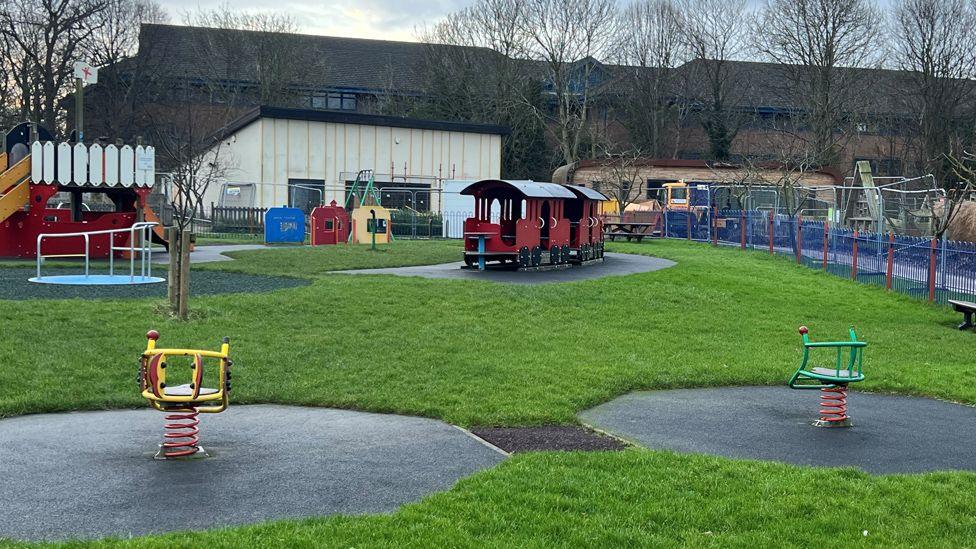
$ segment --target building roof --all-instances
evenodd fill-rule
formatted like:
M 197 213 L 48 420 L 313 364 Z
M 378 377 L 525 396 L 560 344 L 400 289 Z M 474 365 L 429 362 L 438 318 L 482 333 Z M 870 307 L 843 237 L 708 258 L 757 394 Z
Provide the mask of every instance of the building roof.
M 505 135 L 510 131 L 506 126 L 429 120 L 326 110 L 261 106 L 250 110 L 216 133 L 223 137 L 234 133 L 262 118 L 335 123 L 448 131 L 497 135 Z
M 255 60 L 265 52 L 284 53 L 292 57 L 294 69 L 288 75 L 289 85 L 314 89 L 337 89 L 363 91 L 387 91 L 399 93 L 417 93 L 422 90 L 425 76 L 424 61 L 432 49 L 445 48 L 476 56 L 500 56 L 491 49 L 420 43 L 323 36 L 156 24 L 142 24 L 140 32 L 139 53 L 164 75 L 202 79 L 216 78 L 228 82 L 257 82 L 262 68 Z
M 496 62 L 503 55 L 488 48 L 413 42 L 407 42 L 157 24 L 142 24 L 140 34 L 139 57 L 154 74 L 173 77 L 241 83 L 256 83 L 267 75 L 268 67 L 262 67 L 260 57 L 271 51 L 275 56 L 285 51 L 294 62 L 282 77 L 289 80 L 288 86 L 302 89 L 386 93 L 401 95 L 423 94 L 430 69 L 429 61 L 439 59 L 459 63 L 476 62 L 479 58 Z M 791 86 L 790 75 L 801 69 L 797 66 L 747 61 L 725 61 L 728 81 L 732 84 L 727 103 L 732 107 L 749 110 L 796 110 L 805 107 L 804 90 Z M 598 90 L 613 86 L 614 94 L 626 90 L 635 79 L 667 78 L 674 95 L 693 100 L 708 101 L 706 76 L 720 61 L 698 58 L 673 69 L 609 64 L 588 58 L 571 63 L 575 67 L 587 63 L 597 64 L 592 77 Z M 910 110 L 904 90 L 913 86 L 911 73 L 905 71 L 863 68 L 838 68 L 838 73 L 845 83 L 864 90 L 856 109 L 864 108 L 875 114 L 902 113 Z M 526 74 L 534 74 L 546 81 L 548 65 L 540 60 L 518 60 Z
M 726 78 L 730 85 L 730 91 L 726 100 L 729 105 L 740 109 L 785 111 L 802 110 L 808 106 L 805 89 L 794 85 L 795 78 L 803 78 L 803 66 L 751 61 L 725 61 Z M 914 75 L 907 71 L 872 68 L 838 67 L 835 71 L 840 85 L 852 87 L 851 100 L 844 108 L 876 114 L 903 114 L 912 110 L 905 91 L 917 86 L 913 81 Z M 671 70 L 672 85 L 675 94 L 690 99 L 709 100 L 706 79 L 710 71 L 714 71 L 719 61 L 708 59 L 695 59 Z

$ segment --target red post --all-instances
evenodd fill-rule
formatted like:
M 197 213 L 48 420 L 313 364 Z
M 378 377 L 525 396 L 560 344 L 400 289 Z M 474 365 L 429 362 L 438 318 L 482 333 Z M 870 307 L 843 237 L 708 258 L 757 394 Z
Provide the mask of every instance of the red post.
M 774 253 L 774 220 L 773 213 L 771 210 L 769 213 L 769 251 L 771 255 Z
M 934 237 L 931 241 L 930 250 L 929 273 L 929 301 L 934 303 L 935 295 L 936 267 L 936 257 L 937 241 Z
M 893 233 L 889 233 L 889 241 L 887 257 L 886 280 L 886 289 L 891 291 L 892 287 L 894 258 L 894 237 Z
M 746 249 L 746 214 L 743 209 L 740 213 L 740 233 L 741 249 L 744 250 Z
M 796 260 L 799 265 L 801 263 L 802 253 L 802 216 L 798 216 L 796 220 Z
M 829 242 L 829 222 L 825 220 L 823 228 L 823 259 L 822 257 L 823 265 L 823 270 L 826 271 L 828 270 Z
M 713 206 L 711 210 L 712 241 L 713 247 L 717 247 L 718 242 L 717 231 L 717 209 Z
M 692 240 L 692 223 L 691 218 L 694 214 L 689 204 L 687 211 L 687 240 Z
M 858 259 L 858 238 L 859 234 L 856 229 L 853 234 L 853 243 L 852 266 L 852 279 L 856 281 L 857 279 L 858 265 L 857 267 Z

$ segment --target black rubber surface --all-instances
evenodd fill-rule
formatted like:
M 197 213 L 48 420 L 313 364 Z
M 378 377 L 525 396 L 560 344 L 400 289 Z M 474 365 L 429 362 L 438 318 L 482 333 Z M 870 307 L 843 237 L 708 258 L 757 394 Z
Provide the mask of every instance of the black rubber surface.
M 860 393 L 849 393 L 849 414 L 855 423 L 853 428 L 820 428 L 810 425 L 817 417 L 819 391 L 795 391 L 784 386 L 658 391 L 629 394 L 579 414 L 589 424 L 650 448 L 721 455 L 729 457 L 774 460 L 813 466 L 854 466 L 871 473 L 911 473 L 940 470 L 976 470 L 976 408 L 931 399 Z
M 235 406 L 220 414 L 201 414 L 201 444 L 213 457 L 189 461 L 156 461 L 152 459 L 162 435 L 163 412 L 144 410 L 35 415 L 0 420 L 0 465 L 2 469 L 0 488 L 0 537 L 31 540 L 121 536 L 249 523 L 280 518 L 386 512 L 431 493 L 448 489 L 459 479 L 503 460 L 505 456 L 454 426 L 428 419 L 325 409 L 263 405 Z
M 34 268 L 0 268 L 0 300 L 95 298 L 131 298 L 166 297 L 166 282 L 156 284 L 113 286 L 81 286 L 38 284 L 27 281 L 37 273 Z M 219 271 L 197 270 L 190 274 L 191 295 L 210 295 L 214 294 L 264 292 L 280 289 L 309 285 L 311 281 L 306 279 L 245 274 Z M 44 268 L 42 275 L 83 274 L 83 269 L 79 264 L 79 268 Z M 154 276 L 166 276 L 166 266 L 158 266 L 152 270 Z M 91 274 L 107 274 L 108 270 L 92 269 Z
M 669 260 L 632 254 L 606 253 L 604 261 L 565 269 L 546 271 L 524 271 L 492 270 L 462 269 L 463 262 L 434 265 L 391 268 L 339 271 L 336 273 L 357 274 L 384 274 L 442 279 L 478 280 L 502 283 L 529 284 L 537 284 L 570 282 L 656 271 L 673 266 L 675 262 Z
M 510 453 L 559 450 L 568 451 L 605 451 L 622 450 L 628 446 L 622 441 L 581 426 L 540 426 L 538 427 L 480 427 L 472 428 L 471 432 L 501 449 Z

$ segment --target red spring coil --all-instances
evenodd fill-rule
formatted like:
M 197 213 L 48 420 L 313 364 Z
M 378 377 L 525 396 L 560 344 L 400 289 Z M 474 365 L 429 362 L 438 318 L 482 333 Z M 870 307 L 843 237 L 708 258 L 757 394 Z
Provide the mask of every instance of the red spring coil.
M 847 412 L 847 385 L 839 385 L 834 387 L 827 387 L 821 388 L 820 415 L 820 420 L 826 422 L 842 422 L 848 419 Z
M 199 451 L 199 421 L 198 417 L 199 413 L 195 407 L 189 407 L 164 416 L 167 422 L 164 426 L 165 431 L 162 446 L 162 455 L 168 458 L 189 456 L 195 454 Z

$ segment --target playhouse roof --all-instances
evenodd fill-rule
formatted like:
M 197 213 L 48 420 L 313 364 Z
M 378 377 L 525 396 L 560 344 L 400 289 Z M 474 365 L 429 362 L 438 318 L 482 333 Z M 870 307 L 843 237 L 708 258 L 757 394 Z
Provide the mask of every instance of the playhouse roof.
M 565 187 L 587 199 L 602 201 L 607 201 L 610 199 L 601 193 L 591 188 L 577 185 L 562 185 Z
M 529 198 L 575 198 L 575 195 L 569 190 L 563 186 L 552 183 L 536 182 L 529 180 L 503 180 L 487 179 L 470 184 L 460 191 L 460 194 L 467 195 L 473 195 L 480 188 L 496 186 L 506 186 L 514 189 Z

